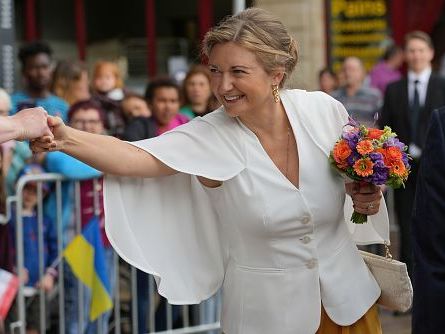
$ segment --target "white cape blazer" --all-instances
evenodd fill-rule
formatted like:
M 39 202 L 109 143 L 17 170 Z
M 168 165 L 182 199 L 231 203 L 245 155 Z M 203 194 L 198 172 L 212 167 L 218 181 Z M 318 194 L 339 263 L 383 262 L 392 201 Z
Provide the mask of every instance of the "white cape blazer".
M 345 194 L 344 179 L 329 166 L 328 155 L 349 117 L 341 103 L 323 93 L 298 90 L 282 90 L 281 98 L 297 141 L 299 156 L 299 188 L 295 187 L 277 168 L 264 150 L 257 138 L 239 119 L 227 116 L 222 108 L 201 118 L 196 119 L 159 137 L 132 143 L 181 173 L 170 176 L 150 179 L 107 176 L 105 183 L 105 213 L 107 234 L 113 246 L 123 259 L 142 270 L 155 276 L 160 294 L 174 304 L 198 303 L 210 297 L 223 286 L 222 328 L 226 334 L 291 333 L 315 333 L 320 323 L 321 302 L 332 320 L 341 325 L 349 325 L 357 321 L 378 299 L 381 290 L 358 253 L 356 244 L 379 243 L 389 239 L 388 215 L 383 200 L 378 214 L 369 217 L 367 224 L 355 225 L 348 222 L 352 211 L 351 200 Z M 210 189 L 201 185 L 196 176 L 224 181 L 221 187 Z

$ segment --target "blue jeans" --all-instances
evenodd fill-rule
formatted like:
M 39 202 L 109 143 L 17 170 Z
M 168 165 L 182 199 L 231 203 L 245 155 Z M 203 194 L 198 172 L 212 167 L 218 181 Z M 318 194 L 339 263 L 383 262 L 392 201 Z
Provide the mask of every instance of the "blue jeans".
M 64 269 L 65 303 L 65 326 L 67 334 L 78 334 L 82 333 L 87 334 L 97 334 L 108 333 L 108 325 L 112 310 L 105 313 L 93 322 L 89 322 L 89 314 L 91 299 L 91 292 L 89 289 L 82 285 L 83 291 L 83 299 L 84 303 L 83 308 L 83 329 L 79 330 L 79 324 L 78 317 L 79 311 L 78 306 L 79 302 L 78 291 L 78 281 L 68 265 L 65 262 Z M 114 250 L 110 247 L 104 249 L 107 272 L 110 282 L 111 292 L 111 296 L 114 296 L 116 281 L 116 269 L 114 263 Z M 102 331 L 98 332 L 101 327 Z

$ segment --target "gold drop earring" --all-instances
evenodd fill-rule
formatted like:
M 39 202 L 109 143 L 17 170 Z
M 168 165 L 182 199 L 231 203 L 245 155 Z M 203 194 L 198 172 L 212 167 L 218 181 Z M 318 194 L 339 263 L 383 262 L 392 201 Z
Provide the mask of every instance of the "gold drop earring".
M 279 92 L 278 85 L 272 85 L 272 91 L 273 97 L 275 102 L 278 103 L 280 101 L 280 97 Z

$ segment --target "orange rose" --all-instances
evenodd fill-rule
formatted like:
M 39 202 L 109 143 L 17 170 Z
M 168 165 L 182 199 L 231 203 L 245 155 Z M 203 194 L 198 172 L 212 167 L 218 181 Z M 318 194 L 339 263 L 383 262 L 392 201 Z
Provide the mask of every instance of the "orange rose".
M 370 139 L 378 139 L 383 135 L 384 131 L 379 129 L 372 128 L 368 128 L 368 133 L 367 137 Z
M 400 151 L 397 147 L 389 147 L 385 149 L 383 148 L 376 149 L 378 150 L 375 150 L 383 155 L 384 162 L 386 166 L 391 166 L 394 162 L 398 162 L 402 159 L 402 155 Z
M 361 140 L 357 145 L 357 150 L 361 155 L 365 155 L 371 153 L 374 149 L 373 145 L 371 140 Z
M 374 165 L 370 158 L 364 158 L 357 160 L 354 164 L 353 168 L 357 175 L 364 177 L 365 177 L 369 176 L 373 174 L 373 165 Z
M 398 161 L 402 159 L 402 155 L 400 151 L 397 147 L 389 147 L 385 150 L 387 150 L 387 154 L 386 156 L 388 160 L 392 162 L 394 161 Z
M 336 143 L 333 150 L 333 156 L 336 162 L 340 164 L 344 162 L 350 155 L 352 152 L 346 140 L 342 139 L 342 140 Z

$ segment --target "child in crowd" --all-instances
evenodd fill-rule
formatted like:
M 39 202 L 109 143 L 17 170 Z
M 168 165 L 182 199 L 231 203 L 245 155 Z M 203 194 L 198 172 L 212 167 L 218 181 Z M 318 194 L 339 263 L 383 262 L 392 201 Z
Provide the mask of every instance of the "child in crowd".
M 64 100 L 70 105 L 71 105 L 81 100 L 85 100 L 90 98 L 89 81 L 87 68 L 83 62 L 76 60 L 62 60 L 58 62 L 54 72 L 51 89 L 54 94 Z
M 93 90 L 101 94 L 105 95 L 109 98 L 115 101 L 121 101 L 124 97 L 122 76 L 118 67 L 116 63 L 108 61 L 98 61 L 95 65 L 93 75 Z
M 132 93 L 126 95 L 122 101 L 122 110 L 125 117 L 128 121 L 136 117 L 151 117 L 151 111 L 148 106 L 148 105 L 143 96 L 136 94 Z
M 123 84 L 122 76 L 116 63 L 108 61 L 98 61 L 94 67 L 92 81 L 93 98 L 99 102 L 102 108 L 106 113 L 106 126 L 108 134 L 117 137 L 121 137 L 124 131 L 125 123 L 121 107 L 121 102 L 124 97 Z
M 44 215 L 42 222 L 43 244 L 39 248 L 39 234 L 37 204 L 38 206 L 38 185 L 34 182 L 28 182 L 23 189 L 22 197 L 23 233 L 24 268 L 16 268 L 16 271 L 22 270 L 25 286 L 33 288 L 42 289 L 46 292 L 52 291 L 54 287 L 54 282 L 57 275 L 56 269 L 51 266 L 57 258 L 57 240 L 55 227 L 50 220 Z M 40 308 L 39 298 L 37 294 L 32 294 L 26 302 L 27 306 L 27 333 L 38 333 L 40 326 L 39 322 Z M 13 246 L 14 260 L 17 251 L 16 238 L 17 229 L 16 214 L 14 209 L 8 227 L 9 225 L 10 240 L 13 240 Z M 26 175 L 44 174 L 43 168 L 37 164 L 29 164 L 19 173 L 19 178 Z M 43 269 L 44 275 L 40 277 L 39 256 L 43 249 Z M 42 188 L 43 195 L 47 193 L 49 189 L 47 184 L 43 183 Z M 14 307 L 11 312 L 10 316 L 14 317 Z M 45 316 L 49 316 L 47 311 Z

